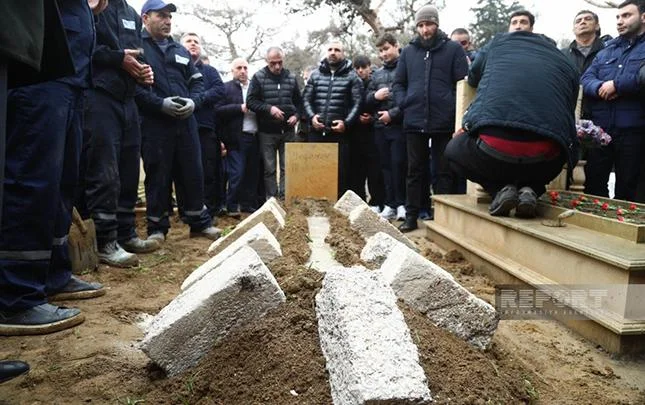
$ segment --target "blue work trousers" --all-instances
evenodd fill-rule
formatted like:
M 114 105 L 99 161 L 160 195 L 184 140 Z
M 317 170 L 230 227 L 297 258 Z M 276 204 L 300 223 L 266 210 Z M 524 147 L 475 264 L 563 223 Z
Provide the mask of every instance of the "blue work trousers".
M 78 169 L 82 138 L 82 90 L 60 82 L 52 81 L 9 91 L 8 98 L 6 154 L 3 211 L 0 238 L 0 310 L 7 311 L 23 310 L 45 303 L 47 293 L 57 292 L 69 282 L 71 273 L 67 239 L 71 220 L 72 203 L 78 178 Z

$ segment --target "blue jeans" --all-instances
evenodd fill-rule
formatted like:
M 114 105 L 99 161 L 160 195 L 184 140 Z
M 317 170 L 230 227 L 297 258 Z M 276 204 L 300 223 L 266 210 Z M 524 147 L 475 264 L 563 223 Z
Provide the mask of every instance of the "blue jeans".
M 228 151 L 226 160 L 227 164 L 228 186 L 226 200 L 226 207 L 229 212 L 235 212 L 239 210 L 239 205 L 256 208 L 257 202 L 257 189 L 259 170 L 258 165 L 259 161 L 257 135 L 242 133 L 239 138 L 239 144 L 238 148 Z

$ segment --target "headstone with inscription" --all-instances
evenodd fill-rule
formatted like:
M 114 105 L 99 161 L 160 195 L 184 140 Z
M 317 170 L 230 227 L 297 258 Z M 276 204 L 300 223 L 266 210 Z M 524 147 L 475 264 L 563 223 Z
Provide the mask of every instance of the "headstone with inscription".
M 285 198 L 287 205 L 297 198 L 323 198 L 333 202 L 337 201 L 338 189 L 338 144 L 334 143 L 286 143 L 285 148 L 286 155 L 285 162 Z

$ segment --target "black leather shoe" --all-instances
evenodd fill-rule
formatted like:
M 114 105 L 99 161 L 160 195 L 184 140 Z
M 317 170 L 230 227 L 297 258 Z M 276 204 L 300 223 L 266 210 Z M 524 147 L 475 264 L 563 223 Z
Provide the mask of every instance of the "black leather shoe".
M 417 229 L 418 227 L 417 222 L 417 218 L 407 217 L 406 217 L 405 221 L 398 227 L 399 231 L 400 231 L 404 233 L 410 232 Z
M 0 383 L 7 381 L 28 372 L 31 369 L 28 363 L 21 361 L 0 361 Z
M 522 187 L 519 191 L 518 200 L 518 204 L 516 208 L 515 216 L 521 218 L 536 218 L 537 200 L 537 196 L 534 190 L 530 187 L 526 186 L 527 187 Z
M 145 240 L 136 236 L 128 240 L 119 242 L 119 245 L 126 251 L 132 253 L 147 253 L 155 251 L 161 247 L 161 243 L 156 239 L 151 239 L 149 238 Z

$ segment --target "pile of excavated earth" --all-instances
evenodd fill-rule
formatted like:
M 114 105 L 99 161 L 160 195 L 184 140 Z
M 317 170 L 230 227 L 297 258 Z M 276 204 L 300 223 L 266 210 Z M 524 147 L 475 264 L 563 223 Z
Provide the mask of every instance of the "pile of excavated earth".
M 414 243 L 374 212 L 356 195 L 349 191 L 332 207 L 327 202 L 307 201 L 293 203 L 288 215 L 274 198 L 209 247 L 210 258 L 184 280 L 180 293 L 149 322 L 140 346 L 159 370 L 159 382 L 143 395 L 148 403 L 250 404 L 255 403 L 292 404 L 393 404 L 530 402 L 524 383 L 531 373 L 514 364 L 493 364 L 490 344 L 499 320 L 493 307 L 461 286 L 449 273 L 419 253 Z

